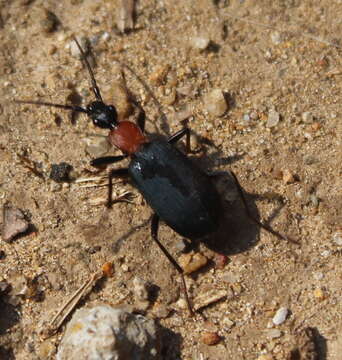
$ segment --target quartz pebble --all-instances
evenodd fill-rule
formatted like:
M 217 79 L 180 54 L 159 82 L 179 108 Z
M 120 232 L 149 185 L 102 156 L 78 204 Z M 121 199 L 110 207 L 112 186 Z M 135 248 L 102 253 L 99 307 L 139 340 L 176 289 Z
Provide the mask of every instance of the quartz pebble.
M 208 47 L 210 43 L 210 39 L 206 36 L 193 36 L 190 42 L 192 47 L 195 49 L 203 51 L 204 50 Z
M 268 114 L 268 117 L 266 125 L 269 129 L 270 128 L 277 126 L 280 120 L 280 116 L 279 113 L 272 109 L 271 109 Z
M 333 241 L 336 245 L 341 246 L 342 246 L 342 232 L 337 232 L 333 234 Z
M 273 324 L 278 325 L 282 324 L 286 319 L 288 315 L 289 310 L 285 307 L 282 307 L 278 309 L 275 315 L 272 320 L 273 322 Z
M 144 359 L 149 360 L 160 359 L 158 339 L 157 338 L 157 329 L 153 320 L 144 317 L 140 315 L 135 315 L 121 309 L 111 307 L 107 305 L 103 305 L 90 308 L 85 308 L 77 311 L 68 325 L 64 336 L 59 346 L 57 356 L 57 360 L 67 360 L 90 359 L 94 360 L 113 359 Z
M 204 98 L 204 107 L 207 112 L 211 115 L 215 117 L 219 117 L 224 115 L 228 110 L 228 105 L 223 92 L 221 89 L 212 89 Z
M 302 118 L 303 122 L 308 123 L 312 123 L 313 119 L 313 116 L 311 112 L 305 112 L 303 113 L 302 114 Z

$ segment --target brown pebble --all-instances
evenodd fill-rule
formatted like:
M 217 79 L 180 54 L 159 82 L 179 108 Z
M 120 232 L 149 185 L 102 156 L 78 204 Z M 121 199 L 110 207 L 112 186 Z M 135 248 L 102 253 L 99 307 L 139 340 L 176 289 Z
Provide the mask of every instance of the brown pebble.
M 282 171 L 283 175 L 282 179 L 285 184 L 291 184 L 295 182 L 296 180 L 296 178 L 294 174 L 293 175 L 289 169 L 285 169 Z
M 203 332 L 201 336 L 201 339 L 203 343 L 210 346 L 215 345 L 219 343 L 221 338 L 220 337 L 216 332 L 212 332 L 206 331 L 207 332 Z
M 164 64 L 166 65 L 158 66 L 154 71 L 149 77 L 150 82 L 155 85 L 161 85 L 165 80 L 168 73 L 170 69 L 170 65 L 168 64 Z
M 228 262 L 228 257 L 226 255 L 220 254 L 216 254 L 214 260 L 215 264 L 217 269 L 223 269 Z
M 107 277 L 113 277 L 114 273 L 114 267 L 112 262 L 107 262 L 102 265 L 102 270 L 103 274 Z
M 25 218 L 24 214 L 20 209 L 13 207 L 8 203 L 6 203 L 3 208 L 3 216 L 2 235 L 2 239 L 7 242 L 10 242 L 13 238 L 19 234 L 23 233 L 28 230 L 29 224 Z
M 191 252 L 191 253 L 181 255 L 178 260 L 180 265 L 183 269 L 185 274 L 189 274 L 198 270 L 207 264 L 208 259 L 203 255 L 200 253 L 195 253 Z

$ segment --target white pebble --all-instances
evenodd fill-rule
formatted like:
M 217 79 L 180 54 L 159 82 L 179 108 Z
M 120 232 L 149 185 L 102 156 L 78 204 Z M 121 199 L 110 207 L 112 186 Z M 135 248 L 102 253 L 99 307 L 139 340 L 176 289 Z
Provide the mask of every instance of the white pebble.
M 273 324 L 278 325 L 282 324 L 286 319 L 288 314 L 288 309 L 286 307 L 282 307 L 278 309 L 275 315 L 272 320 L 273 322 Z
M 191 38 L 191 44 L 193 48 L 200 50 L 204 50 L 209 46 L 210 40 L 208 37 L 200 36 L 195 36 Z
M 266 125 L 269 129 L 270 128 L 277 126 L 279 122 L 280 118 L 280 117 L 279 113 L 272 109 L 269 111 L 268 118 Z
M 206 111 L 211 115 L 215 117 L 217 116 L 218 117 L 224 115 L 228 109 L 228 105 L 223 93 L 224 92 L 220 89 L 213 89 L 210 93 L 206 94 L 205 98 L 204 99 L 204 106 Z
M 341 246 L 342 246 L 342 232 L 338 232 L 334 233 L 333 237 L 333 241 L 336 245 Z

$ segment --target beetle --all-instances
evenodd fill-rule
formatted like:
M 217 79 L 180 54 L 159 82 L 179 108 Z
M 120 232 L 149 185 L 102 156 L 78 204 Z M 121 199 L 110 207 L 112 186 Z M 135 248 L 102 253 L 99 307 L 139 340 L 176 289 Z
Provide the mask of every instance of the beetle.
M 120 168 L 111 170 L 109 174 L 108 199 L 106 206 L 111 207 L 112 185 L 112 178 L 128 176 L 150 206 L 154 213 L 151 220 L 151 236 L 160 249 L 180 274 L 190 315 L 194 315 L 187 293 L 183 270 L 177 262 L 160 241 L 158 237 L 159 221 L 163 221 L 171 228 L 180 235 L 191 240 L 201 239 L 216 231 L 219 225 L 222 211 L 220 196 L 210 176 L 193 163 L 188 157 L 174 146 L 181 138 L 186 137 L 186 143 L 187 151 L 190 152 L 190 130 L 186 127 L 165 139 L 151 140 L 144 134 L 145 121 L 146 115 L 139 102 L 131 99 L 139 112 L 136 123 L 124 120 L 119 122 L 115 106 L 106 104 L 103 100 L 91 67 L 85 54 L 77 39 L 73 37 L 81 54 L 81 58 L 87 68 L 90 77 L 91 87 L 96 99 L 84 107 L 65 104 L 56 104 L 48 102 L 16 100 L 17 103 L 47 106 L 84 113 L 91 119 L 95 127 L 109 130 L 108 139 L 111 144 L 122 151 L 122 155 L 101 157 L 91 161 L 92 166 L 99 167 L 119 162 L 124 159 L 131 158 L 128 168 Z M 244 194 L 235 174 L 231 172 L 248 216 L 255 223 L 269 232 L 281 238 L 286 238 L 264 224 L 255 219 L 249 211 Z

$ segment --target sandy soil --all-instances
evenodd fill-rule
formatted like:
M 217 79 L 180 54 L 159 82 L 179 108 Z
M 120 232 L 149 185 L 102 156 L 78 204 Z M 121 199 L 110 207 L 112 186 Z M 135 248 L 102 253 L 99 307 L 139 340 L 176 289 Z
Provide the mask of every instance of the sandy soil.
M 38 334 L 42 322 L 50 319 L 64 300 L 107 261 L 113 261 L 115 274 L 96 287 L 81 306 L 101 302 L 112 304 L 135 304 L 132 281 L 136 275 L 159 287 L 156 298 L 146 312 L 147 316 L 155 316 L 169 334 L 163 341 L 164 359 L 314 359 L 312 349 L 320 359 L 339 360 L 342 352 L 341 191 L 341 64 L 342 4 L 340 0 L 302 1 L 208 1 L 159 1 L 143 0 L 137 5 L 135 30 L 123 35 L 116 30 L 117 1 L 2 1 L 0 12 L 0 206 L 8 202 L 25 211 L 35 230 L 8 243 L 1 240 L 0 281 L 5 281 L 17 290 L 0 298 L 0 359 L 53 359 L 64 330 L 43 342 Z M 163 119 L 151 95 L 130 71 L 125 70 L 128 88 L 142 103 L 148 117 L 147 131 L 168 135 L 180 129 L 183 114 L 193 114 L 188 125 L 197 137 L 199 150 L 193 155 L 209 171 L 235 171 L 247 193 L 252 212 L 280 232 L 298 240 L 300 246 L 279 239 L 249 223 L 237 198 L 226 207 L 224 230 L 210 240 L 230 261 L 221 269 L 215 265 L 215 251 L 202 244 L 197 250 L 212 260 L 205 268 L 187 279 L 191 298 L 209 291 L 227 290 L 228 297 L 202 310 L 195 322 L 182 307 L 179 277 L 151 240 L 147 223 L 152 211 L 128 183 L 114 185 L 116 193 L 131 191 L 133 203 L 117 203 L 109 210 L 92 202 L 106 196 L 106 187 L 81 187 L 85 183 L 57 184 L 49 179 L 50 165 L 62 162 L 72 164 L 77 179 L 89 176 L 89 161 L 104 148 L 103 138 L 96 136 L 107 132 L 96 129 L 83 114 L 72 123 L 67 112 L 54 109 L 15 104 L 14 99 L 37 99 L 60 103 L 79 100 L 83 106 L 93 100 L 87 74 L 79 60 L 70 53 L 71 33 L 90 39 L 96 64 L 95 74 L 106 101 L 115 103 L 119 67 L 115 59 L 127 64 L 146 82 L 160 103 L 167 120 Z M 209 114 L 203 100 L 214 89 L 222 89 L 230 107 L 222 117 Z M 179 257 L 183 241 L 178 235 L 163 225 L 159 236 L 173 255 Z M 287 307 L 290 316 L 280 326 L 272 325 L 272 318 L 279 307 Z M 215 346 L 204 345 L 201 338 L 205 331 L 217 332 L 222 340 Z M 303 329 L 315 328 L 311 346 L 303 346 Z M 229 182 L 221 190 L 223 200 L 234 196 L 234 186 Z M 196 37 L 212 41 L 206 50 L 196 48 Z M 34 289 L 19 296 L 18 283 L 25 281 Z M 281 117 L 271 128 L 269 116 L 273 112 Z M 36 168 L 43 178 L 28 170 L 28 165 Z M 44 9 L 51 11 L 58 20 L 54 19 Z M 120 154 L 114 149 L 108 153 Z

